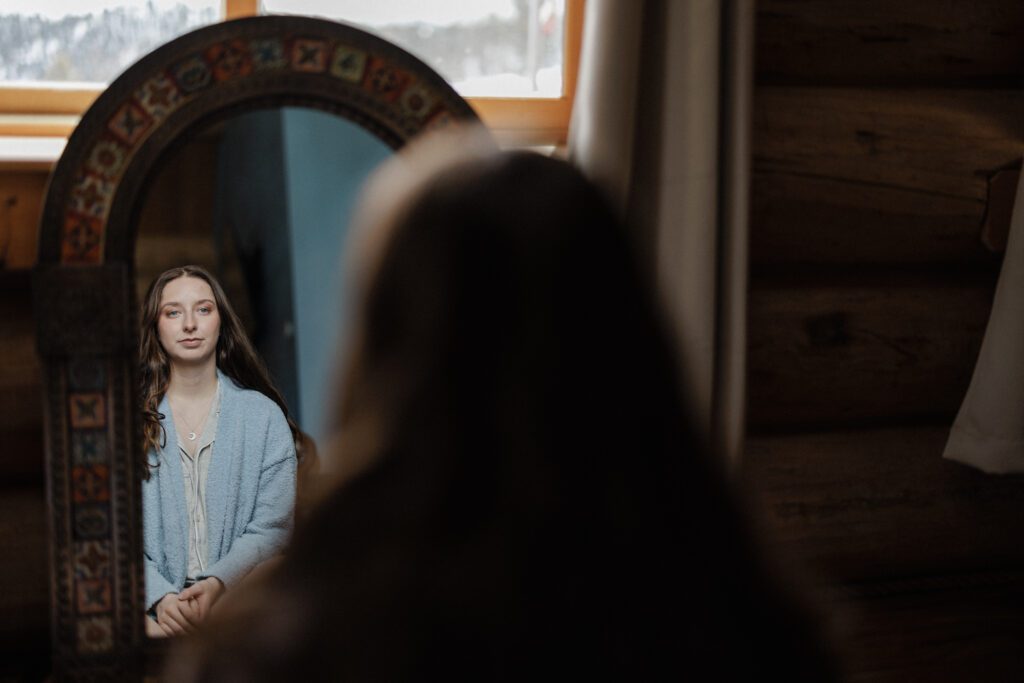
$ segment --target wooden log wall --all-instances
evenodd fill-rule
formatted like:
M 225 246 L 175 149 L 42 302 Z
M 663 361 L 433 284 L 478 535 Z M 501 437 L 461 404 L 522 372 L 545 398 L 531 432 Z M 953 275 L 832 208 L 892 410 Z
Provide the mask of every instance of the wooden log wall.
M 940 458 L 947 433 L 969 382 L 986 323 L 1002 257 L 981 242 L 982 224 L 1006 213 L 1005 206 L 991 207 L 993 180 L 1024 157 L 1024 4 L 1009 0 L 960 2 L 857 0 L 760 0 L 757 10 L 748 357 L 749 440 L 742 473 L 773 553 L 805 562 L 805 578 L 824 592 L 823 607 L 838 624 L 836 643 L 851 681 L 1024 679 L 1024 613 L 1020 600 L 1024 589 L 1024 477 L 992 477 Z
M 0 355 L 0 558 L 0 679 L 39 680 L 49 668 L 49 594 L 47 544 L 47 524 L 44 477 L 41 378 L 41 366 L 35 350 L 35 329 L 30 270 L 36 259 L 37 225 L 48 175 L 45 164 L 0 164 Z

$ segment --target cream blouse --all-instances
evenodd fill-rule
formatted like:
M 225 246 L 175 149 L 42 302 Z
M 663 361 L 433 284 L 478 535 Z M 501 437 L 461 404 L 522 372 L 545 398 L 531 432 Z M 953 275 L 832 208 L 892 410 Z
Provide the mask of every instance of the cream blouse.
M 199 439 L 195 457 L 190 456 L 182 435 L 178 433 L 178 442 L 185 488 L 185 497 L 188 513 L 189 533 L 187 578 L 194 581 L 207 567 L 207 544 L 206 485 L 220 411 L 220 397 L 221 387 L 219 381 L 217 389 Z

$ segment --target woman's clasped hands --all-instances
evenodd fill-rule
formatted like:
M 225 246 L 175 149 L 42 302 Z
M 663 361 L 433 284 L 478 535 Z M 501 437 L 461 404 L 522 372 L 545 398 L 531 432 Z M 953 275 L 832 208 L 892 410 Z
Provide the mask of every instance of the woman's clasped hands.
M 146 621 L 146 632 L 149 637 L 164 637 L 183 634 L 191 632 L 208 616 L 213 606 L 225 590 L 223 583 L 215 577 L 207 577 L 193 584 L 179 593 L 168 593 L 157 604 L 155 608 L 156 618 L 148 617 Z

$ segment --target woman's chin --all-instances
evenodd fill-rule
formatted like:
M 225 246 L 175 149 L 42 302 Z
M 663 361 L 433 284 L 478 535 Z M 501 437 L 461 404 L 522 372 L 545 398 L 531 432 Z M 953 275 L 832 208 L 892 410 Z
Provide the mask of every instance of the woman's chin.
M 172 364 L 176 364 L 182 366 L 202 366 L 213 362 L 214 353 L 200 348 L 191 350 L 186 349 L 180 350 L 170 357 Z

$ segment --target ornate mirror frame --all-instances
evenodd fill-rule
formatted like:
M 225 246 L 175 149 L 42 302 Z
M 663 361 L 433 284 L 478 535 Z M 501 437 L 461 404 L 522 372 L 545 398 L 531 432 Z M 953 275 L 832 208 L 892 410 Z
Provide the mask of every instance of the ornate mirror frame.
M 154 648 L 143 635 L 144 603 L 141 525 L 141 436 L 135 406 L 136 305 L 133 284 L 135 229 L 144 193 L 159 163 L 205 125 L 249 109 L 294 105 L 323 109 L 353 121 L 396 149 L 423 131 L 477 118 L 467 103 L 431 68 L 400 48 L 354 27 L 319 19 L 277 16 L 247 18 L 204 27 L 161 46 L 128 69 L 96 100 L 70 138 L 50 180 L 41 221 L 38 265 L 32 280 L 38 343 L 43 366 L 46 467 L 50 533 L 51 627 L 55 679 L 135 679 L 141 677 L 147 651 Z

